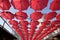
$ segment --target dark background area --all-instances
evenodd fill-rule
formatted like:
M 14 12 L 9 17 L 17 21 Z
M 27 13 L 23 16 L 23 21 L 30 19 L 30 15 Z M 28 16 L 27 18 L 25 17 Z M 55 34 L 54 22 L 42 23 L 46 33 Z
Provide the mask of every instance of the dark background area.
M 0 40 L 16 40 L 18 39 L 11 34 L 2 28 L 0 26 Z

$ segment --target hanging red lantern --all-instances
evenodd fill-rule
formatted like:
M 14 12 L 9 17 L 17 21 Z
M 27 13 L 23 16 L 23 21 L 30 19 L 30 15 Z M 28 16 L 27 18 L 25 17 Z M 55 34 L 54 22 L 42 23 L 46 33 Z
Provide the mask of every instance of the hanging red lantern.
M 34 20 L 35 21 L 43 17 L 41 16 L 44 15 L 40 12 L 35 12 L 30 15 L 31 20 Z
M 55 16 L 56 18 L 57 13 L 55 12 L 50 12 L 46 14 L 44 18 L 46 19 L 44 20 L 50 20 L 54 18 Z
M 5 10 L 9 10 L 11 6 L 11 3 L 10 5 L 9 0 L 0 0 L 0 9 Z
M 15 14 L 17 19 L 19 20 L 23 20 L 27 19 L 28 16 L 27 13 L 23 12 L 18 12 Z
M 60 15 L 59 13 L 56 17 L 56 19 L 60 19 Z
M 51 10 L 55 11 L 56 10 L 60 10 L 60 1 L 56 0 L 52 1 L 54 2 L 51 2 L 50 7 Z
M 11 2 L 15 9 L 20 10 L 27 10 L 27 9 L 29 6 L 29 0 L 12 0 Z
M 14 20 L 9 20 L 9 24 L 16 26 L 18 25 L 18 22 Z
M 20 21 L 19 24 L 25 26 L 27 26 L 29 24 L 28 21 Z
M 30 7 L 35 10 L 40 10 L 44 9 L 47 5 L 48 4 L 48 0 L 31 0 L 30 3 Z
M 1 15 L 3 18 L 10 20 L 14 18 L 14 15 L 10 12 L 2 12 Z

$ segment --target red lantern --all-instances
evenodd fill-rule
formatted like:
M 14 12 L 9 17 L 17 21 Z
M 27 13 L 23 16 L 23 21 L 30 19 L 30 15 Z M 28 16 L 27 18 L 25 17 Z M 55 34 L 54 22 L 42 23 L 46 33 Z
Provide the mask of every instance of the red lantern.
M 11 6 L 9 2 L 9 0 L 0 0 L 0 9 L 5 10 L 9 10 Z
M 44 18 L 46 19 L 44 20 L 50 20 L 54 18 L 55 16 L 56 18 L 57 13 L 55 12 L 50 12 L 46 14 Z
M 18 22 L 14 20 L 10 20 L 9 23 L 10 24 L 16 26 L 18 25 Z
M 17 19 L 20 20 L 24 20 L 28 18 L 26 17 L 28 17 L 26 13 L 22 12 L 18 12 L 15 14 Z
M 3 18 L 8 19 L 10 20 L 14 18 L 14 15 L 10 12 L 2 12 L 1 15 Z
M 30 3 L 32 5 L 30 5 L 32 9 L 37 10 L 41 10 L 45 8 L 47 6 L 48 0 L 31 0 Z
M 27 0 L 12 0 L 12 5 L 13 5 L 15 9 L 22 10 L 27 10 L 27 9 L 29 5 L 29 1 Z
M 56 0 L 54 0 L 50 5 L 50 9 L 54 11 L 56 10 L 60 10 L 60 1 Z
M 60 15 L 59 13 L 56 17 L 56 19 L 60 19 Z
M 43 17 L 41 16 L 44 15 L 40 12 L 35 12 L 30 15 L 31 20 L 34 20 L 35 21 Z

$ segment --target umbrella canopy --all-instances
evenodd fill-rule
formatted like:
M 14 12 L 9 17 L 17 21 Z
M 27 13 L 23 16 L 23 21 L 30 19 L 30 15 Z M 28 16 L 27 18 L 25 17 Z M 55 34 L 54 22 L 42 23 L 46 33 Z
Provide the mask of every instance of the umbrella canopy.
M 18 22 L 14 20 L 9 20 L 9 24 L 16 26 L 18 25 Z
M 44 18 L 46 19 L 44 20 L 50 20 L 54 18 L 55 16 L 56 18 L 57 13 L 55 12 L 50 12 L 46 14 Z
M 40 12 L 33 12 L 30 16 L 31 20 L 34 20 L 35 21 L 41 18 L 42 18 L 43 14 Z
M 27 10 L 27 9 L 29 5 L 29 1 L 27 0 L 12 0 L 11 2 L 15 9 L 22 10 Z
M 60 10 L 60 0 L 59 1 L 57 0 L 53 0 L 55 1 L 51 2 L 50 7 L 51 10 L 55 11 L 56 10 Z
M 14 15 L 10 12 L 1 12 L 1 16 L 6 19 L 10 20 L 14 18 Z
M 31 0 L 30 3 L 31 8 L 35 10 L 41 10 L 45 8 L 47 6 L 48 0 Z
M 20 21 L 19 24 L 24 26 L 29 24 L 28 21 Z
M 56 17 L 56 19 L 59 19 L 60 21 L 60 15 L 59 13 Z
M 19 20 L 23 20 L 27 19 L 28 15 L 24 12 L 18 12 L 15 14 L 17 19 Z
M 5 10 L 9 10 L 11 6 L 11 3 L 10 5 L 9 0 L 0 0 L 0 9 Z

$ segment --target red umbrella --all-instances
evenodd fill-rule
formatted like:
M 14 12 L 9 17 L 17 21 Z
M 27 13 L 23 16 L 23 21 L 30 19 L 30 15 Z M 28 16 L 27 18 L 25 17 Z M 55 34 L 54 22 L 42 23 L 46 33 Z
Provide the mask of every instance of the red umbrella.
M 34 36 L 33 40 L 34 40 L 39 36 L 37 35 L 41 35 L 39 34 L 44 30 L 42 29 L 46 28 L 46 25 L 42 25 L 42 27 L 41 25 Z
M 10 6 L 11 8 L 11 3 L 10 5 L 9 0 L 0 0 L 0 9 L 5 10 L 9 10 Z
M 22 29 L 23 34 L 24 32 L 25 38 L 27 40 L 29 39 L 28 33 L 29 35 L 28 30 L 28 25 L 24 25 L 26 26 L 22 25 L 21 27 Z
M 19 20 L 23 20 L 27 19 L 28 15 L 26 13 L 22 12 L 18 12 L 15 14 L 17 19 Z
M 35 30 L 37 26 L 39 23 L 38 21 L 31 21 L 30 24 L 30 30 L 29 39 L 32 40 L 33 36 L 35 32 Z
M 14 20 L 10 20 L 9 23 L 10 24 L 16 26 L 18 25 L 18 22 Z
M 35 21 L 43 17 L 41 16 L 44 15 L 40 12 L 33 12 L 30 16 L 31 20 L 34 20 Z
M 56 1 L 58 0 L 51 2 L 50 7 L 51 10 L 55 11 L 56 10 L 60 10 L 60 1 Z
M 58 2 L 59 1 L 60 3 L 60 0 L 52 0 Z
M 50 24 L 52 25 L 56 25 L 60 24 L 60 20 L 55 20 Z
M 16 30 L 17 29 L 19 29 L 19 27 L 14 25 L 11 27 Z
M 27 0 L 13 0 L 11 1 L 13 6 L 14 6 L 15 9 L 22 10 L 27 10 L 27 9 L 29 5 L 29 1 Z
M 50 12 L 46 14 L 44 18 L 46 19 L 44 20 L 50 20 L 54 18 L 55 16 L 56 18 L 57 13 L 55 12 Z
M 34 36 L 33 40 L 35 40 L 37 37 L 43 30 L 44 29 L 48 26 L 45 25 L 50 24 L 50 21 L 44 21 L 41 26 L 40 26 L 38 30 Z
M 28 21 L 20 21 L 20 23 L 18 24 L 20 24 L 22 29 L 25 36 L 25 39 L 28 40 L 29 39 L 28 36 L 28 23 L 29 25 Z
M 43 39 L 45 37 L 49 34 L 55 31 L 55 29 L 56 31 L 58 27 L 53 27 L 53 29 L 52 29 L 40 37 L 39 40 Z
M 32 21 L 31 20 L 30 25 L 34 25 L 35 26 L 39 24 L 39 22 L 37 21 Z
M 21 40 L 25 40 L 24 35 L 21 29 L 16 29 L 18 30 L 15 30 L 17 34 L 21 37 Z
M 60 28 L 60 24 L 56 26 L 58 27 L 59 28 Z
M 43 23 L 42 21 L 42 25 L 48 25 L 52 22 L 48 21 L 44 21 Z
M 56 17 L 56 19 L 60 19 L 60 15 L 59 13 Z
M 19 24 L 25 26 L 27 26 L 29 24 L 28 21 L 20 21 Z
M 45 8 L 47 6 L 48 0 L 31 0 L 30 3 L 32 5 L 30 5 L 32 9 L 37 10 L 41 10 Z
M 6 19 L 10 20 L 14 18 L 14 15 L 10 12 L 1 12 L 1 16 Z

